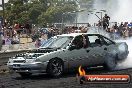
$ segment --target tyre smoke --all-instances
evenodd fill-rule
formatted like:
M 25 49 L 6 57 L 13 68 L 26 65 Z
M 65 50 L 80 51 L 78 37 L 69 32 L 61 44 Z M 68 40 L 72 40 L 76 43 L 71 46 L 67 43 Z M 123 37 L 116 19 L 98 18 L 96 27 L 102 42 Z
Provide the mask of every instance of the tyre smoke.
M 132 20 L 132 14 L 130 13 L 131 11 L 132 5 L 131 0 L 94 0 L 93 5 L 90 9 L 96 9 L 96 11 L 98 11 L 102 9 L 104 9 L 108 12 L 106 12 L 111 18 L 110 22 L 131 22 Z M 115 68 L 117 69 L 121 69 L 132 68 L 132 45 L 131 47 L 132 42 L 132 38 L 127 38 L 129 39 L 119 39 L 118 42 L 126 42 L 128 45 L 129 54 L 127 58 L 122 62 L 118 63 L 117 67 Z M 93 14 L 89 15 L 90 16 L 86 15 L 89 13 L 88 12 L 84 12 L 84 13 L 79 14 L 79 17 L 78 22 L 82 22 L 97 23 L 99 19 Z M 109 37 L 109 34 L 102 30 L 98 31 L 98 29 L 96 30 L 89 30 L 88 33 L 99 33 L 107 37 Z M 83 19 L 80 18 L 84 18 L 84 16 L 87 18 Z M 96 15 L 100 16 L 100 14 L 98 14 Z M 104 13 L 103 14 L 104 16 Z
M 130 22 L 132 21 L 131 16 L 132 18 L 132 14 L 130 14 L 130 13 L 132 6 L 131 0 L 104 0 L 106 1 L 102 0 L 95 0 L 94 3 L 94 4 L 93 8 L 98 9 L 106 9 L 107 12 L 106 12 L 111 18 L 111 20 L 109 21 L 114 22 Z M 129 54 L 127 58 L 123 61 L 118 63 L 117 67 L 115 68 L 117 69 L 121 69 L 132 68 L 132 45 L 131 47 L 132 42 L 132 38 L 127 38 L 129 39 L 120 39 L 117 41 L 122 42 L 126 42 L 128 45 Z M 106 33 L 102 31 L 101 35 L 102 34 L 106 34 Z M 90 20 L 94 19 L 92 18 L 90 19 L 88 20 Z M 123 49 L 123 48 L 124 47 L 120 48 Z
M 131 0 L 117 0 L 117 7 L 115 10 L 117 11 L 112 15 L 111 16 L 112 20 L 118 22 L 131 22 L 132 20 L 131 16 L 132 16 L 132 14 L 130 14 L 130 13 L 132 6 Z M 115 0 L 115 1 L 116 1 L 116 0 Z
M 129 53 L 127 58 L 121 62 L 118 62 L 117 66 L 115 70 L 123 69 L 132 68 L 132 45 L 131 47 L 132 42 L 132 38 L 122 39 L 124 38 L 117 40 L 114 41 L 117 42 L 126 42 L 128 46 Z M 92 34 L 97 33 L 109 38 L 110 38 L 110 34 L 106 32 L 102 29 L 100 29 L 93 27 L 94 28 L 90 27 L 92 28 L 88 31 L 89 35 L 91 33 Z M 118 47 L 120 48 L 120 50 L 124 51 L 125 47 L 123 46 Z
M 92 24 L 94 23 L 98 23 L 99 19 L 95 14 L 95 13 L 101 18 L 101 14 L 100 13 L 96 13 L 97 12 L 101 10 L 106 10 L 106 12 L 111 18 L 110 22 L 120 22 L 118 23 L 123 22 L 131 22 L 132 20 L 132 14 L 130 13 L 131 11 L 132 5 L 131 0 L 94 0 L 91 7 L 91 4 L 90 7 L 85 8 L 86 9 L 88 10 L 92 9 L 96 9 L 97 10 L 93 10 L 93 12 L 94 14 L 90 14 L 90 12 L 86 11 L 83 12 L 78 14 L 78 22 L 83 22 L 81 23 L 85 22 L 83 23 L 87 22 L 86 23 L 88 22 Z M 104 16 L 105 12 L 104 13 L 103 11 L 102 16 Z M 79 9 L 85 9 L 83 8 L 82 8 Z
M 132 42 L 132 38 L 129 38 L 125 40 L 121 39 L 123 40 L 117 40 L 117 42 L 126 42 L 128 44 L 128 48 L 129 52 L 128 57 L 123 61 L 118 63 L 116 69 L 121 69 L 132 68 L 132 45 L 131 47 Z

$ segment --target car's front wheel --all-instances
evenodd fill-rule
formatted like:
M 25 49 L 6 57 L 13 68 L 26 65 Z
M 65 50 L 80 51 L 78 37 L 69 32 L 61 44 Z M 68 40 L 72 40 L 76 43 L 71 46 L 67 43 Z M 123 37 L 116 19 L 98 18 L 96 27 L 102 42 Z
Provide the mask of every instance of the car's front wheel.
M 63 61 L 61 59 L 55 58 L 56 59 L 51 59 L 48 64 L 47 69 L 47 73 L 54 77 L 58 77 L 58 76 L 62 75 L 64 68 Z

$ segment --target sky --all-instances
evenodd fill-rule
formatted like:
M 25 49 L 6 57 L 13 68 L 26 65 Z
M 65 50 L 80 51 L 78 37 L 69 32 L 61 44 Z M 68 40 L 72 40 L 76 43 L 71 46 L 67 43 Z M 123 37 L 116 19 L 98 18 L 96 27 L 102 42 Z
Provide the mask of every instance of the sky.
M 8 2 L 10 0 L 5 0 L 3 1 Z M 0 0 L 0 5 L 2 2 L 2 0 Z
M 5 3 L 9 1 L 10 0 L 4 0 L 5 2 Z M 2 4 L 2 0 L 0 0 L 0 4 Z M 0 7 L 0 11 L 2 8 L 3 7 Z

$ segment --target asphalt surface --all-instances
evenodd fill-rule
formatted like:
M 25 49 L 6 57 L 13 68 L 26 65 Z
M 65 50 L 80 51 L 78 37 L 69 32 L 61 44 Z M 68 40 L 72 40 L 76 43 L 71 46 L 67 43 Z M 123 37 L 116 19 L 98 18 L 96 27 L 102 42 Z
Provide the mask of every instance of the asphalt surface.
M 83 84 L 79 84 L 77 81 L 76 74 L 75 72 L 73 73 L 68 73 L 63 75 L 62 77 L 58 78 L 53 78 L 46 74 L 36 75 L 34 75 L 28 78 L 21 78 L 18 74 L 14 73 L 10 74 L 9 73 L 3 74 L 0 75 L 0 87 L 3 88 L 132 88 L 132 84 L 131 80 L 130 83 L 122 84 L 107 84 L 109 83 L 103 84 L 104 83 L 100 84 L 93 84 L 95 83 L 91 84 L 87 83 Z M 108 71 L 101 69 L 93 69 L 88 71 L 87 70 L 87 74 L 130 74 L 131 77 L 132 75 L 132 69 L 128 69 L 116 71 Z
M 119 84 L 118 82 L 118 84 L 114 83 L 115 84 L 110 83 L 102 84 L 104 83 L 98 84 L 90 83 L 92 84 L 87 83 L 83 84 L 79 84 L 79 82 L 77 80 L 76 75 L 77 71 L 75 72 L 71 72 L 63 74 L 63 76 L 59 78 L 53 78 L 46 74 L 44 74 L 34 75 L 28 78 L 21 78 L 19 74 L 15 73 L 0 73 L 0 88 L 132 88 L 132 81 L 130 81 L 130 83 Z M 129 69 L 125 69 L 113 71 L 104 70 L 103 68 L 95 68 L 91 69 L 87 69 L 86 73 L 89 74 L 129 74 L 132 80 L 132 70 L 130 67 Z M 0 60 L 1 67 L 6 67 L 6 63 L 8 60 L 8 58 L 6 57 L 2 58 Z

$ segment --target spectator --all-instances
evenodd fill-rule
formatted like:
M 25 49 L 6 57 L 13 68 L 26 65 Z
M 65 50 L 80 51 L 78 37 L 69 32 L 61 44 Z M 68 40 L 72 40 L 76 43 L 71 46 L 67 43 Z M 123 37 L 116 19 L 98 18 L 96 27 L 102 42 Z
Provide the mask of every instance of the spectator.
M 11 45 L 11 40 L 8 35 L 5 39 L 5 45 Z
M 41 45 L 48 39 L 47 36 L 47 34 L 42 34 L 41 37 Z
M 102 24 L 101 20 L 99 20 L 97 26 L 100 27 L 102 26 Z
M 85 27 L 80 31 L 83 33 L 87 33 L 88 29 L 89 28 Z
M 129 36 L 128 26 L 128 22 L 125 22 L 123 26 L 123 37 L 125 38 Z
M 121 22 L 121 24 L 119 26 L 119 30 L 120 36 L 123 36 L 123 22 Z
M 41 40 L 38 38 L 35 42 L 35 47 L 38 48 L 41 46 Z
M 19 29 L 19 25 L 17 21 L 14 26 L 14 27 L 17 31 Z
M 103 27 L 105 30 L 108 29 L 110 17 L 106 14 L 105 15 L 103 18 Z
M 119 37 L 119 28 L 117 24 L 117 23 L 116 21 L 114 26 L 113 24 L 114 34 L 114 39 L 118 39 Z
M 129 36 L 129 32 L 128 28 L 125 28 L 124 31 L 124 38 L 130 37 Z
M 53 27 L 52 27 L 48 29 L 48 39 L 54 36 L 54 31 Z
M 71 29 L 70 33 L 75 33 L 75 27 L 74 25 Z

